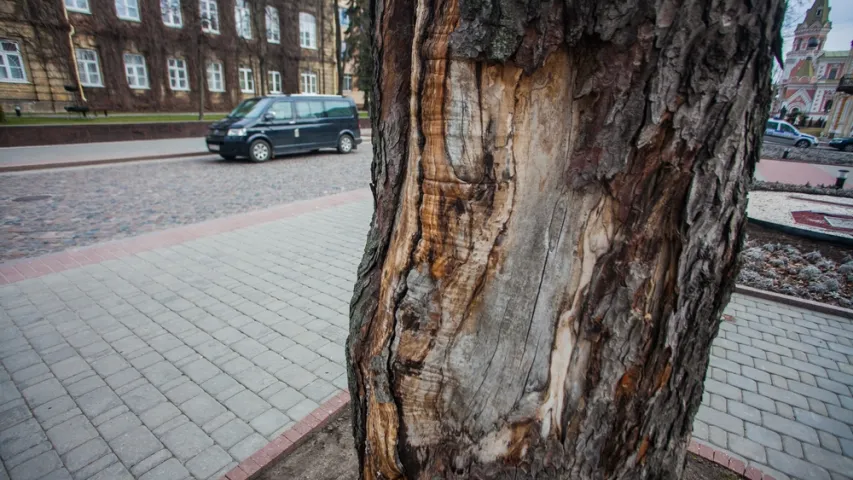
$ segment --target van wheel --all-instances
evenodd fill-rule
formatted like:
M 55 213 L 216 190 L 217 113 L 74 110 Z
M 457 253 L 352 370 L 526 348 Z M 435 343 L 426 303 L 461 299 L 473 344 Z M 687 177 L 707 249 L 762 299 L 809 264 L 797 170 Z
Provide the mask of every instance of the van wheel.
M 800 140 L 795 143 L 795 146 L 799 148 L 807 148 L 810 146 L 810 142 L 809 142 L 806 140 Z
M 271 147 L 266 141 L 262 140 L 255 140 L 250 144 L 249 153 L 251 160 L 255 162 L 264 162 L 270 159 L 272 155 Z
M 339 139 L 337 148 L 338 152 L 343 154 L 350 153 L 353 149 L 354 145 L 354 141 L 352 136 L 348 134 L 343 134 Z

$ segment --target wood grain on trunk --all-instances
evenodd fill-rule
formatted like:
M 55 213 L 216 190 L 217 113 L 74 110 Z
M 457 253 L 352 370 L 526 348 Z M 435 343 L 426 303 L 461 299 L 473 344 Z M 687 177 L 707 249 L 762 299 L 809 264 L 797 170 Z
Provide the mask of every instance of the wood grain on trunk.
M 716 1 L 575 0 L 562 3 L 478 0 L 372 0 L 373 44 L 376 66 L 373 183 L 376 208 L 352 303 L 348 356 L 355 437 L 363 478 L 676 478 L 680 475 L 693 417 L 700 402 L 710 345 L 733 284 L 744 227 L 747 185 L 751 178 L 770 98 L 770 72 L 783 12 L 780 0 Z

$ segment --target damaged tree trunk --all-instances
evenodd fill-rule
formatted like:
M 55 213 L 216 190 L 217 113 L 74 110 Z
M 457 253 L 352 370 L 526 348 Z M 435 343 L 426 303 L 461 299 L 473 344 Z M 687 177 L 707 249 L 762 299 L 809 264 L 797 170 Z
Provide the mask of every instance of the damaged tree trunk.
M 373 189 L 376 207 L 354 294 L 347 350 L 355 436 L 363 479 L 498 478 L 678 478 L 701 395 L 710 346 L 735 279 L 737 254 L 743 237 L 747 194 L 769 105 L 772 58 L 781 45 L 782 0 L 576 0 L 561 2 L 518 0 L 372 0 L 371 7 L 375 60 Z

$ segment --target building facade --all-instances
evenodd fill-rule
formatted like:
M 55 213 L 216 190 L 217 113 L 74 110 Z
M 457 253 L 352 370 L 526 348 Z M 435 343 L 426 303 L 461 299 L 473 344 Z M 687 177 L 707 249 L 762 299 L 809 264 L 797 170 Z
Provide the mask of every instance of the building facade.
M 834 102 L 833 98 L 850 55 L 850 51 L 828 51 L 824 49 L 827 36 L 833 26 L 829 19 L 830 8 L 828 0 L 816 0 L 807 12 L 804 21 L 795 28 L 792 50 L 785 55 L 784 69 L 776 86 L 777 93 L 772 110 L 773 115 L 779 115 L 783 110 L 789 114 L 798 113 L 812 120 L 826 120 Z
M 89 107 L 93 111 L 163 112 L 219 111 L 228 111 L 245 98 L 268 93 L 336 93 L 334 1 L 328 0 L 91 0 L 0 0 L 0 103 L 7 112 L 18 106 L 25 112 L 63 112 L 68 105 Z

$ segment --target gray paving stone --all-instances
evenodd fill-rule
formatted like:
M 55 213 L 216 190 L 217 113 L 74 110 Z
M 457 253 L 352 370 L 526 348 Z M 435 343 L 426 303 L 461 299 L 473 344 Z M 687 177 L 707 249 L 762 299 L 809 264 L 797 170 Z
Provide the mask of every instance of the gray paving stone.
M 172 453 L 167 449 L 163 448 L 141 461 L 131 468 L 131 474 L 137 479 L 147 472 L 169 459 L 173 457 Z
M 62 467 L 62 463 L 60 459 L 54 451 L 47 451 L 11 469 L 8 473 L 13 480 L 37 480 Z
M 258 393 L 276 382 L 276 378 L 257 366 L 253 366 L 241 372 L 237 377 L 238 381 L 251 390 L 256 393 Z
M 165 395 L 173 404 L 180 404 L 199 394 L 203 393 L 202 388 L 191 382 L 187 381 L 165 391 Z
M 0 411 L 0 430 L 4 430 L 33 417 L 33 414 L 22 400 L 16 400 L 14 401 L 2 406 L 2 411 Z M 67 397 L 62 397 L 48 403 L 38 408 L 40 409 L 50 405 L 54 402 L 60 401 Z
M 808 403 L 807 398 L 794 392 L 793 392 L 762 383 L 758 384 L 759 393 L 764 396 L 770 398 L 795 406 L 803 408 L 808 408 Z
M 839 441 L 844 455 L 849 458 L 853 458 L 853 441 L 848 440 L 844 439 L 840 439 Z
M 122 405 L 121 399 L 108 387 L 104 386 L 96 389 L 81 396 L 76 401 L 80 408 L 88 417 L 93 418 L 114 408 Z
M 782 365 L 792 368 L 801 372 L 805 372 L 820 377 L 828 377 L 827 371 L 823 367 L 809 363 L 808 362 L 792 358 L 782 357 Z
M 212 432 L 211 436 L 216 442 L 218 444 L 227 449 L 238 443 L 240 441 L 252 434 L 254 430 L 245 422 L 239 419 L 234 419 Z
M 250 361 L 241 357 L 239 357 L 220 365 L 223 371 L 232 376 L 236 376 L 247 369 L 252 367 L 255 365 Z
M 61 380 L 71 377 L 85 371 L 89 370 L 89 366 L 82 358 L 74 356 L 76 357 L 71 357 L 51 365 L 51 370 L 56 377 Z
M 61 457 L 65 467 L 71 472 L 75 472 L 90 464 L 94 461 L 110 453 L 110 450 L 106 443 L 100 438 L 94 438 L 70 451 Z
M 301 389 L 312 382 L 317 378 L 314 374 L 295 364 L 292 364 L 274 373 L 276 377 L 290 386 L 296 389 Z
M 800 459 L 804 458 L 804 455 L 802 447 L 802 442 L 787 435 L 782 436 L 783 447 L 782 451 L 788 454 Z
M 140 420 L 150 429 L 154 429 L 160 426 L 166 422 L 180 415 L 181 411 L 172 403 L 165 401 L 155 406 L 150 408 L 143 413 L 139 415 Z
M 169 431 L 161 438 L 166 447 L 181 461 L 186 461 L 213 444 L 213 440 L 196 425 L 188 422 Z
M 122 399 L 133 412 L 139 414 L 167 400 L 153 385 L 146 383 L 122 395 Z
M 816 430 L 812 427 L 793 420 L 764 412 L 766 413 L 762 413 L 763 421 L 763 426 L 769 429 L 785 435 L 789 435 L 799 440 L 817 445 L 819 444 L 819 439 Z
M 206 359 L 202 358 L 187 364 L 182 367 L 183 372 L 196 383 L 200 384 L 208 380 L 221 373 L 220 369 Z
M 138 426 L 109 441 L 108 442 L 114 453 L 121 459 L 122 463 L 126 466 L 132 467 L 156 452 L 162 449 L 162 445 L 158 439 L 145 426 Z
M 319 407 L 318 404 L 310 399 L 306 398 L 287 410 L 287 415 L 295 421 L 299 421 Z M 704 407 L 700 407 L 700 412 L 706 410 L 709 414 L 712 409 Z M 710 424 L 706 418 L 700 418 L 698 414 L 697 414 L 696 418 Z
M 804 396 L 814 398 L 833 405 L 840 405 L 838 395 L 833 392 L 792 380 L 788 382 L 790 391 L 795 392 Z
M 253 433 L 242 440 L 229 449 L 229 453 L 236 459 L 240 461 L 244 460 L 266 445 L 269 441 L 258 434 Z
M 792 456 L 769 448 L 767 451 L 768 462 L 771 467 L 792 476 L 796 478 L 807 478 L 811 480 L 831 480 L 829 473 L 822 468 Z
M 824 431 L 829 432 L 842 438 L 853 440 L 853 431 L 850 426 L 836 420 L 820 415 L 816 413 L 798 408 L 795 408 L 794 411 L 796 420 L 801 423 Z
M 148 367 L 141 372 L 153 385 L 158 386 L 162 385 L 181 376 L 181 372 L 173 365 L 167 361 L 163 361 Z
M 761 360 L 757 360 L 755 363 L 755 368 L 762 370 L 770 374 L 779 375 L 788 379 L 799 380 L 799 376 L 797 370 L 779 364 Z
M 821 447 L 825 449 L 829 450 L 838 454 L 843 454 L 842 450 L 841 445 L 838 438 L 834 435 L 824 431 L 818 430 Z
M 41 424 L 57 415 L 70 411 L 75 408 L 77 404 L 68 396 L 66 395 L 50 401 L 32 410 L 32 413 Z M 8 414 L 5 412 L 0 413 L 0 419 L 6 418 Z
M 251 426 L 262 435 L 268 437 L 283 426 L 291 421 L 289 417 L 283 413 L 275 409 L 270 409 L 254 418 L 250 423 Z
M 92 362 L 91 366 L 100 376 L 105 377 L 113 374 L 130 367 L 130 366 L 119 354 L 111 354 L 113 355 L 108 355 Z
M 140 425 L 140 420 L 136 415 L 129 413 L 123 413 L 97 426 L 97 429 L 103 438 L 109 441 L 134 428 Z
M 782 438 L 779 434 L 763 427 L 752 423 L 746 423 L 746 437 L 764 446 L 778 450 L 783 450 Z
M 806 459 L 815 464 L 837 473 L 847 475 L 853 472 L 853 458 L 848 458 L 843 456 L 812 445 L 805 445 L 803 446 Z
M 31 408 L 35 408 L 56 398 L 65 395 L 66 391 L 56 379 L 50 379 L 29 387 L 22 390 L 21 393 Z
M 76 447 L 98 436 L 98 433 L 86 417 L 81 415 L 72 418 L 46 431 L 47 436 L 60 456 Z
M 202 430 L 209 435 L 216 430 L 225 424 L 236 418 L 235 414 L 231 412 L 226 410 L 225 412 L 215 417 L 202 425 Z
M 180 405 L 180 409 L 185 413 L 190 420 L 199 425 L 203 424 L 220 415 L 226 411 L 224 407 L 212 397 L 206 393 L 201 393 Z
M 140 480 L 181 480 L 189 477 L 190 473 L 177 459 L 172 458 L 157 466 L 141 477 Z
M 270 404 L 257 395 L 250 391 L 244 390 L 225 401 L 225 406 L 243 420 L 250 421 L 258 415 L 270 408 Z

